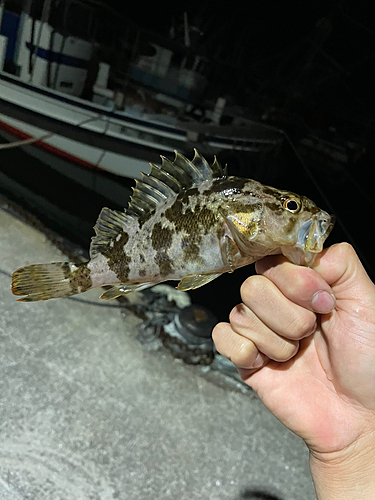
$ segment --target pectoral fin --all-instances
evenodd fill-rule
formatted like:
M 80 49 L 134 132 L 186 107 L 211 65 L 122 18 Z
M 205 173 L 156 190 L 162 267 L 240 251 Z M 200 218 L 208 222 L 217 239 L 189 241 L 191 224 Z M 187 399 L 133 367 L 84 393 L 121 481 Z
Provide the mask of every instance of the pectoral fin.
M 120 296 L 125 295 L 131 292 L 135 291 L 139 291 L 157 284 L 152 282 L 144 282 L 146 283 L 130 284 L 124 284 L 116 285 L 112 287 L 102 294 L 100 298 L 107 300 L 114 299 Z
M 229 273 L 232 273 L 235 269 L 234 261 L 237 255 L 240 256 L 239 250 L 237 246 L 232 239 L 228 235 L 224 235 L 224 236 L 220 241 L 220 246 L 221 254 L 224 265 L 228 265 L 230 268 Z
M 188 291 L 186 290 L 195 289 L 201 287 L 215 279 L 221 275 L 222 273 L 217 274 L 201 275 L 201 274 L 186 276 L 181 280 L 176 288 L 179 290 Z

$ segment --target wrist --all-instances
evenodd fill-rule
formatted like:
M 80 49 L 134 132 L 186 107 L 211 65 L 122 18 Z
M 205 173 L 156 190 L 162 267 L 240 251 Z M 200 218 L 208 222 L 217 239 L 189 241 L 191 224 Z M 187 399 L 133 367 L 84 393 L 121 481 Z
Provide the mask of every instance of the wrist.
M 318 500 L 355 500 L 358 498 L 366 498 L 366 500 L 375 500 L 375 438 L 375 434 L 363 436 L 347 448 L 336 452 L 326 453 L 317 453 L 310 450 L 310 467 L 315 488 Z

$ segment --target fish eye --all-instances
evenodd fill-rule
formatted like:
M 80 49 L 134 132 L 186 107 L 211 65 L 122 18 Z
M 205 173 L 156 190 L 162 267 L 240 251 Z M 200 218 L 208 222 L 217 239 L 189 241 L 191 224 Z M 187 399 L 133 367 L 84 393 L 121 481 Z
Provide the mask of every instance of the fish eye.
M 292 213 L 296 213 L 300 211 L 302 205 L 300 200 L 299 200 L 295 198 L 287 198 L 283 203 L 283 207 Z

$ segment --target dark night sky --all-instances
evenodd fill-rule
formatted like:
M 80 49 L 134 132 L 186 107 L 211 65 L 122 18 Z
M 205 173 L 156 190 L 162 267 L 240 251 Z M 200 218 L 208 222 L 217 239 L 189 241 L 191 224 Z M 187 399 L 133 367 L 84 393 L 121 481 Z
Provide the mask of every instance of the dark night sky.
M 371 29 L 373 16 L 371 7 L 369 2 L 355 2 L 351 0 L 342 1 L 318 0 L 311 1 L 301 0 L 276 1 L 272 0 L 254 0 L 246 2 L 220 2 L 211 0 L 180 2 L 167 0 L 159 3 L 147 3 L 147 9 L 135 2 L 133 3 L 124 2 L 121 10 L 123 15 L 148 28 L 166 34 L 174 17 L 175 20 L 181 19 L 184 11 L 188 13 L 189 20 L 192 24 L 198 16 L 201 20 L 201 27 L 209 34 L 220 33 L 223 39 L 227 38 L 234 39 L 239 36 L 248 40 L 249 45 L 253 44 L 253 55 L 270 53 L 306 37 L 314 28 L 316 22 L 324 16 L 331 15 L 335 17 L 338 6 L 341 5 L 342 10 L 355 17 Z M 113 5 L 118 4 L 113 1 Z
M 199 15 L 203 17 L 205 22 L 213 22 L 219 30 L 223 25 L 231 25 L 234 20 L 239 29 L 246 28 L 251 31 L 262 33 L 264 29 L 270 28 L 277 33 L 289 33 L 291 24 L 294 26 L 293 31 L 298 31 L 302 34 L 306 28 L 313 26 L 316 19 L 323 16 L 330 8 L 338 3 L 337 1 L 326 1 L 322 0 L 316 1 L 291 0 L 285 1 L 265 0 L 254 0 L 246 2 L 219 2 L 211 0 L 180 2 L 166 1 L 159 3 L 148 3 L 147 8 L 140 8 L 139 4 L 134 3 L 130 4 L 124 2 L 122 9 L 123 16 L 127 15 L 141 24 L 150 28 L 162 29 L 162 27 L 169 27 L 171 19 L 182 15 L 185 10 L 188 14 L 189 19 L 193 20 L 195 16 Z
M 203 32 L 202 42 L 211 41 L 210 50 L 218 44 L 223 44 L 229 54 L 242 44 L 245 59 L 250 64 L 261 63 L 268 58 L 283 56 L 285 51 L 297 49 L 316 34 L 316 23 L 325 16 L 331 22 L 331 32 L 323 44 L 323 49 L 328 55 L 323 64 L 328 65 L 337 63 L 342 66 L 343 71 L 340 76 L 344 78 L 349 86 L 346 92 L 353 92 L 354 105 L 359 105 L 362 97 L 363 101 L 372 100 L 371 105 L 375 105 L 373 94 L 374 83 L 370 75 L 374 69 L 375 51 L 375 17 L 372 7 L 372 2 L 349 0 L 279 0 L 253 0 L 246 2 L 236 2 L 205 0 L 184 2 L 170 1 L 147 3 L 147 7 L 139 3 L 123 2 L 120 8 L 115 0 L 111 0 L 124 16 L 146 28 L 167 35 L 173 19 L 177 23 L 182 23 L 183 11 L 187 12 L 190 25 L 198 24 Z M 307 47 L 304 56 L 308 57 Z M 327 58 L 332 57 L 332 64 Z M 357 94 L 358 102 L 354 102 Z M 347 68 L 350 74 L 346 73 Z

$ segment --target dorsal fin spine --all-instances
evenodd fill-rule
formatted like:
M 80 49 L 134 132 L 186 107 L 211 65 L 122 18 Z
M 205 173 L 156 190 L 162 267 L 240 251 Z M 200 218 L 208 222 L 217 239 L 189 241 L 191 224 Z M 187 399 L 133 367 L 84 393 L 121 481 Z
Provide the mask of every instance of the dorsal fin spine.
M 153 164 L 151 164 L 151 171 L 150 176 L 154 177 L 159 180 L 160 180 L 166 184 L 176 193 L 178 193 L 182 188 L 181 184 L 169 173 Z
M 142 172 L 141 173 L 142 177 L 142 181 L 143 183 L 156 189 L 166 197 L 173 196 L 176 192 L 164 182 L 161 180 L 151 175 L 147 175 Z
M 186 188 L 192 185 L 192 178 L 179 166 L 173 163 L 169 160 L 166 158 L 162 156 L 162 169 L 169 173 L 176 178 L 181 185 L 181 186 Z
M 138 180 L 136 184 L 136 189 L 143 192 L 155 200 L 157 203 L 163 201 L 166 197 L 166 195 L 165 195 L 154 187 L 144 182 L 143 180 L 141 181 Z
M 226 172 L 222 168 L 216 157 L 211 167 L 205 158 L 204 159 L 195 148 L 193 160 L 189 160 L 180 153 L 175 150 L 175 158 L 173 162 L 164 156 L 161 156 L 162 163 L 161 168 L 151 163 L 151 172 L 147 175 L 142 173 L 142 179 L 136 181 L 127 211 L 128 214 L 139 218 L 147 217 L 156 207 L 167 199 L 177 194 L 183 190 L 196 186 L 205 181 L 209 181 L 226 176 Z
M 185 157 L 175 150 L 175 159 L 173 163 L 174 164 L 180 167 L 188 176 L 192 178 L 193 182 L 196 183 L 202 180 L 203 178 L 202 174 L 197 168 L 194 164 L 194 163 L 186 159 Z
M 140 200 L 144 202 L 146 204 L 153 208 L 157 205 L 158 201 L 158 200 L 144 191 L 139 189 L 137 186 L 133 191 L 133 196 L 132 194 L 131 200 L 136 203 L 136 200 Z
M 133 215 L 137 217 L 141 217 L 145 215 L 149 209 L 149 207 L 147 207 L 147 211 L 140 207 L 136 204 L 134 204 L 131 202 L 129 202 L 128 207 L 126 210 L 128 214 Z
M 214 176 L 214 172 L 212 168 L 211 168 L 205 158 L 200 155 L 196 148 L 194 150 L 194 157 L 192 161 L 191 162 L 199 171 L 200 177 L 201 175 L 202 180 L 209 179 Z
M 131 198 L 131 202 L 128 204 L 133 206 L 135 205 L 140 208 L 143 212 L 147 212 L 148 211 L 154 207 L 154 203 L 152 203 L 152 204 L 143 198 L 138 196 L 138 192 L 135 190 L 133 190 L 133 195 Z
M 224 174 L 223 170 L 220 164 L 217 159 L 216 155 L 214 155 L 214 161 L 211 166 L 212 172 L 213 170 L 214 175 L 217 175 L 218 177 L 222 177 Z

